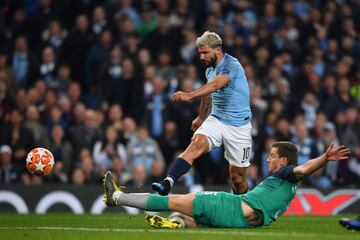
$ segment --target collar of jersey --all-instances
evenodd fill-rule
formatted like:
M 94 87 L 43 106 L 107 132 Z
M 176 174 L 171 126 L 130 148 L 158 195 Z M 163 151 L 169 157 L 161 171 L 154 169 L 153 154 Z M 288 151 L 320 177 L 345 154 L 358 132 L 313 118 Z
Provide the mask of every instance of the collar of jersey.
M 212 69 L 216 69 L 223 65 L 225 61 L 225 58 L 228 58 L 228 54 L 226 53 L 225 53 L 223 58 L 218 65 L 217 65 Z

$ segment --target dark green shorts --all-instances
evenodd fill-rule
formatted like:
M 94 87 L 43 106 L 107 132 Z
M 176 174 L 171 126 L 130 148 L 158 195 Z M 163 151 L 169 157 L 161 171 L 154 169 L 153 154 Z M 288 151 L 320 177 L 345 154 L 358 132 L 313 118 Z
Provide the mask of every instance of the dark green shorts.
M 193 202 L 192 214 L 195 221 L 198 225 L 202 225 L 210 227 L 225 228 L 245 228 L 250 227 L 247 222 L 244 216 L 241 205 L 242 200 L 241 197 L 233 194 L 222 192 L 198 192 Z

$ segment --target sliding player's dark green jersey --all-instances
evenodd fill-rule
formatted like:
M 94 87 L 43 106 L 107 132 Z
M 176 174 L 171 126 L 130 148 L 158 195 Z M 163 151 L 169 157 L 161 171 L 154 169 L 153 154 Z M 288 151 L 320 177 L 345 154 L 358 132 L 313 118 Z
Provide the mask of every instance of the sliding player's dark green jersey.
M 298 185 L 299 180 L 296 177 L 293 171 L 295 165 L 291 165 L 282 168 L 278 171 L 265 179 L 257 186 L 251 191 L 243 195 L 242 196 L 243 201 L 257 211 L 262 213 L 264 218 L 263 225 L 269 225 L 285 212 L 293 199 L 294 199 Z

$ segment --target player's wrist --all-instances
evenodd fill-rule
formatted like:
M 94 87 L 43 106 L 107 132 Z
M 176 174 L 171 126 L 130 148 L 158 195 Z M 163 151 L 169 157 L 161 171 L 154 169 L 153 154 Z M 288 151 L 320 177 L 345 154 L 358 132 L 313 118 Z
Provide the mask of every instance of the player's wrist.
M 326 161 L 329 161 L 329 156 L 327 152 L 326 152 L 322 154 L 324 155 L 323 156 Z
M 187 93 L 190 95 L 188 95 L 190 99 L 191 100 L 192 100 L 196 97 L 194 92 Z

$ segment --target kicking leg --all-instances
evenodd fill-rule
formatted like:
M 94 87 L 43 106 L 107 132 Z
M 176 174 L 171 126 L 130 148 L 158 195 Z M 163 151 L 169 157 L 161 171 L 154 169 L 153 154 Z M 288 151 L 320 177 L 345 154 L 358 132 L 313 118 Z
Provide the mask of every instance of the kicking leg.
M 128 206 L 150 211 L 167 211 L 171 210 L 175 211 L 191 216 L 192 212 L 192 202 L 195 197 L 194 193 L 183 195 L 160 196 L 156 194 L 144 193 L 125 193 L 121 191 L 112 179 L 112 175 L 110 171 L 105 174 L 104 181 L 104 201 L 106 205 L 111 206 L 117 206 L 121 205 Z
M 168 195 L 171 188 L 178 179 L 189 171 L 192 165 L 194 160 L 202 154 L 208 151 L 209 147 L 208 141 L 206 136 L 201 134 L 196 134 L 193 138 L 190 144 L 185 151 L 178 156 L 171 165 L 168 172 L 167 177 L 160 183 L 156 182 L 152 184 L 152 189 L 157 192 L 161 195 Z
M 247 192 L 248 190 L 248 183 L 247 183 L 245 175 L 246 175 L 246 167 L 238 167 L 230 165 L 229 167 L 229 171 L 231 180 L 231 184 L 232 188 L 234 194 L 242 194 Z

